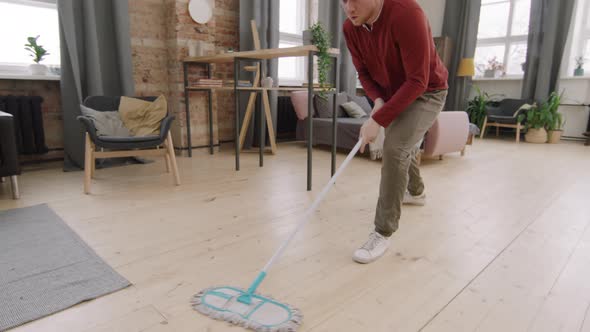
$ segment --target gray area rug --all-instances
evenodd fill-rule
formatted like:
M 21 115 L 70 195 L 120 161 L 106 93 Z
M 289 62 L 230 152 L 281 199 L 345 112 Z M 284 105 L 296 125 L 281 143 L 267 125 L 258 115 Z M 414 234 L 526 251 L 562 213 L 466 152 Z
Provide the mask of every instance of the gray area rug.
M 4 211 L 0 211 L 0 332 L 5 330 L 68 308 L 76 304 L 102 296 L 126 287 L 131 284 L 111 268 L 68 227 L 46 204 Z

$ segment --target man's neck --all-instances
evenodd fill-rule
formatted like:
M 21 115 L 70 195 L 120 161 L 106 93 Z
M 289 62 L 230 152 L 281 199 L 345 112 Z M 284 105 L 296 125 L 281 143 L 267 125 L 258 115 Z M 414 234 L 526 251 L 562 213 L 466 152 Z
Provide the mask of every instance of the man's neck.
M 381 0 L 379 6 L 375 8 L 373 14 L 365 24 L 370 27 L 372 28 L 372 25 L 377 21 L 380 16 L 383 7 L 384 1 L 385 0 Z

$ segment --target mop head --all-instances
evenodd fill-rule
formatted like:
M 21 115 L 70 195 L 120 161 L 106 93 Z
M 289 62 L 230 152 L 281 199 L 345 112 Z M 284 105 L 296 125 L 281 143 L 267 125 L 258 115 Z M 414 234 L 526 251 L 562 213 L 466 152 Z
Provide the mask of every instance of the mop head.
M 192 305 L 194 309 L 206 315 L 218 320 L 223 320 L 239 326 L 259 332 L 292 332 L 297 330 L 301 323 L 302 319 L 302 315 L 300 311 L 288 305 L 280 303 L 269 297 L 256 294 L 248 295 L 246 291 L 238 288 L 223 286 L 205 289 L 197 294 L 192 298 Z

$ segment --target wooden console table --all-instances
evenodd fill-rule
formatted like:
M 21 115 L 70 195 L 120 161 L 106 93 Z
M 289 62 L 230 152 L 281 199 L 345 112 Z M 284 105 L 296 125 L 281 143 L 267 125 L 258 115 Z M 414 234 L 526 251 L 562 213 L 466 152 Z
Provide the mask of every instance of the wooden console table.
M 249 92 L 266 93 L 273 90 L 288 91 L 308 91 L 307 144 L 307 191 L 311 190 L 312 182 L 312 155 L 313 127 L 312 123 L 313 111 L 312 96 L 320 91 L 313 86 L 314 63 L 313 58 L 318 53 L 318 49 L 313 45 L 305 45 L 296 47 L 267 49 L 227 53 L 209 56 L 191 57 L 185 58 L 183 62 L 184 76 L 185 108 L 186 114 L 187 136 L 189 158 L 192 154 L 189 95 L 191 91 L 206 91 L 208 95 L 209 139 L 209 145 L 210 153 L 213 154 L 212 91 L 234 91 L 235 101 L 235 131 L 234 135 L 235 143 L 235 170 L 240 171 L 240 149 L 239 138 L 240 134 L 239 97 L 240 92 Z M 265 64 L 266 60 L 284 57 L 301 57 L 305 55 L 308 59 L 308 86 L 304 88 L 274 88 L 252 87 L 239 87 L 238 85 L 241 62 L 260 63 L 262 68 L 266 68 Z M 234 87 L 216 87 L 190 86 L 188 78 L 188 66 L 192 64 L 205 66 L 208 78 L 212 78 L 211 65 L 219 63 L 234 63 Z M 332 94 L 333 102 L 331 175 L 335 174 L 336 140 L 336 95 L 339 90 L 339 73 L 338 69 L 339 49 L 330 49 L 329 53 L 333 60 L 333 75 L 335 88 L 325 92 L 327 94 Z M 263 167 L 264 133 L 264 113 L 260 112 L 260 131 L 259 166 Z M 264 70 L 262 77 L 266 77 Z

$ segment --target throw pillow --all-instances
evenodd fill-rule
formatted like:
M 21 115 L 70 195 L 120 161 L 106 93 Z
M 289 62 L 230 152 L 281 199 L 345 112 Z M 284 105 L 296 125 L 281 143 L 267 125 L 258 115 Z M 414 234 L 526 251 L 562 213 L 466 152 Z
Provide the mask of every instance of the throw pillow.
M 372 111 L 372 108 L 367 98 L 363 96 L 349 95 L 347 95 L 348 99 L 347 102 L 353 101 L 357 104 L 364 110 L 367 115 L 370 115 Z
M 353 101 L 351 101 L 341 105 L 341 106 L 348 115 L 352 118 L 360 118 L 369 116 L 367 114 L 363 108 Z
M 131 132 L 135 136 L 142 136 L 159 135 L 161 122 L 165 117 L 167 113 L 167 102 L 164 95 L 160 95 L 155 101 L 151 102 L 135 98 L 122 96 L 120 100 L 119 111 L 122 120 L 125 125 Z
M 85 106 L 84 105 L 80 105 L 82 115 L 86 116 L 92 120 L 96 129 L 98 136 L 107 136 L 130 137 L 131 135 L 130 131 L 124 125 L 119 114 L 119 112 L 115 111 L 101 112 Z
M 313 104 L 315 112 L 315 116 L 321 118 L 332 118 L 333 102 L 333 95 L 327 95 L 325 99 L 318 95 L 314 95 L 313 100 Z M 348 101 L 347 100 L 346 93 L 339 93 L 336 97 L 337 113 L 337 117 L 347 117 L 346 113 L 338 106 Z

